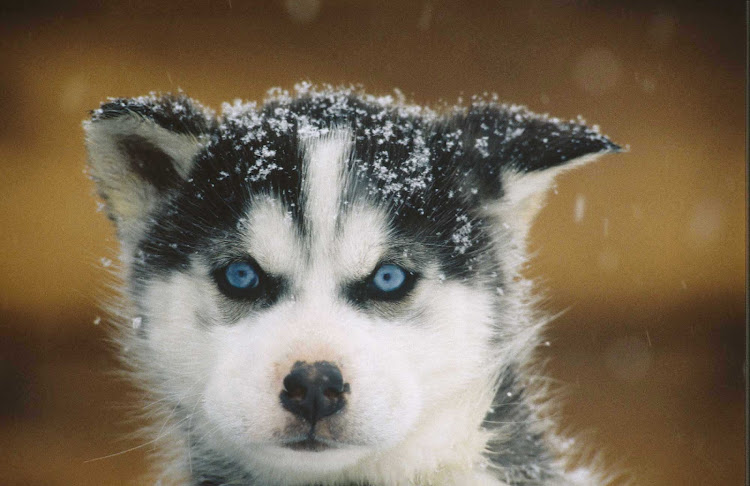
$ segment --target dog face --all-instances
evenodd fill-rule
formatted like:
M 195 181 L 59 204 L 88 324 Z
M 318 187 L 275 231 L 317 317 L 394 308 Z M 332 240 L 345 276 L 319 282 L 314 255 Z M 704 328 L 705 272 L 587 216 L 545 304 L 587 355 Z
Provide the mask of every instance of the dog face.
M 208 478 L 217 469 L 231 469 L 236 478 L 261 478 L 268 483 L 327 482 L 408 476 L 462 456 L 476 460 L 485 448 L 487 435 L 480 425 L 493 401 L 499 375 L 533 347 L 532 327 L 517 300 L 517 272 L 523 257 L 523 239 L 553 174 L 617 147 L 602 136 L 579 125 L 538 117 L 518 108 L 477 101 L 470 107 L 441 113 L 347 90 L 313 90 L 301 85 L 294 96 L 278 92 L 263 105 L 225 105 L 219 118 L 185 97 L 151 97 L 113 100 L 103 105 L 86 124 L 91 172 L 121 240 L 124 276 L 133 308 L 124 329 L 128 357 L 168 412 Z

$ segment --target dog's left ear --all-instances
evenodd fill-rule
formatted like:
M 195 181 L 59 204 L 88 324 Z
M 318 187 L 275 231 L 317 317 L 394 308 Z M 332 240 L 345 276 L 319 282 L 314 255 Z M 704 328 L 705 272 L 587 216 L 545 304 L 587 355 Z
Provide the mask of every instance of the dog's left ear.
M 620 147 L 594 129 L 577 122 L 566 122 L 534 114 L 519 107 L 485 108 L 478 110 L 471 110 L 466 120 L 468 131 L 475 134 L 472 160 L 477 162 L 481 196 L 505 226 L 517 236 L 524 239 L 535 218 L 544 205 L 547 191 L 552 187 L 555 178 L 564 172 L 591 162 L 604 154 L 621 151 Z
M 114 221 L 121 239 L 131 238 L 137 235 L 135 231 L 153 209 L 166 199 L 171 190 L 179 186 L 188 176 L 194 164 L 196 156 L 205 143 L 215 122 L 213 116 L 197 103 L 184 96 L 165 95 L 126 99 L 112 99 L 94 111 L 90 120 L 84 123 L 89 160 L 89 171 L 105 204 L 109 218 Z

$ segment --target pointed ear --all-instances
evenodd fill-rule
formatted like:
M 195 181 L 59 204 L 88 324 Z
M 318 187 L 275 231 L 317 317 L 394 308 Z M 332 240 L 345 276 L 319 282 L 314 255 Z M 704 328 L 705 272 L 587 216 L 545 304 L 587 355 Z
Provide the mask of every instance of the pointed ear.
M 207 139 L 214 123 L 213 116 L 197 103 L 184 96 L 167 96 L 153 96 L 129 99 L 112 99 L 93 112 L 90 120 L 84 122 L 90 174 L 96 184 L 99 195 L 104 200 L 108 215 L 115 223 L 121 237 L 130 233 L 168 193 L 186 179 L 192 168 L 196 156 Z
M 577 122 L 566 122 L 533 114 L 519 107 L 510 107 L 496 115 L 500 117 L 493 125 L 503 130 L 495 130 L 497 138 L 480 147 L 492 153 L 487 162 L 490 167 L 481 171 L 485 180 L 496 187 L 487 187 L 485 182 L 484 194 L 491 194 L 492 206 L 504 224 L 517 236 L 524 240 L 535 218 L 544 205 L 547 192 L 552 186 L 556 177 L 564 172 L 594 161 L 603 154 L 621 151 L 620 147 L 594 129 Z

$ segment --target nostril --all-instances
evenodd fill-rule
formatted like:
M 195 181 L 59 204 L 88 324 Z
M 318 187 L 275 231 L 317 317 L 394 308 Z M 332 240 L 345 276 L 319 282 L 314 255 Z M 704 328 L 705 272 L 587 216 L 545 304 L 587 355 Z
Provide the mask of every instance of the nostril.
M 324 390 L 323 394 L 327 399 L 332 400 L 336 400 L 342 397 L 342 392 L 344 391 L 340 391 L 333 388 L 328 388 Z
M 340 382 L 339 383 L 325 387 L 323 391 L 323 396 L 329 400 L 339 400 L 343 398 L 345 393 L 349 391 L 349 384 L 344 384 Z
M 300 401 L 305 399 L 307 392 L 307 388 L 300 386 L 296 387 L 287 387 L 286 391 L 289 398 L 293 400 L 298 400 Z
M 298 401 L 302 401 L 306 398 L 307 392 L 307 387 L 303 384 L 294 375 L 290 375 L 285 378 L 283 382 L 284 388 L 284 392 L 287 398 L 291 400 Z

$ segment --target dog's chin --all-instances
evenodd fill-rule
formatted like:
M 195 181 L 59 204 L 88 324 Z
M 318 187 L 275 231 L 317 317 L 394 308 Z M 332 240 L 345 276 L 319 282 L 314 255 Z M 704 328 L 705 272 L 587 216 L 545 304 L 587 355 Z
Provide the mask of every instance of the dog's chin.
M 352 467 L 368 455 L 373 453 L 373 449 L 365 446 L 353 445 L 327 440 L 322 440 L 310 437 L 285 441 L 273 445 L 267 444 L 253 451 L 254 460 L 270 471 L 284 475 L 290 478 L 294 476 L 307 477 L 330 475 L 334 475 Z

